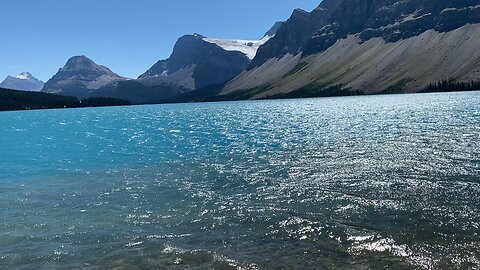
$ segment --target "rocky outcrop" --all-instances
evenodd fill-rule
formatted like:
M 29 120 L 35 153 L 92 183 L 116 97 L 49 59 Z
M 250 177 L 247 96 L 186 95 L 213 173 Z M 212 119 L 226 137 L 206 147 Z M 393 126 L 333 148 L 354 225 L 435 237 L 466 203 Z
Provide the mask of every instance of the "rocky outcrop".
M 265 33 L 264 37 L 268 37 L 270 38 L 276 35 L 277 32 L 284 23 L 285 22 L 279 21 L 277 22 Z
M 332 14 L 328 24 L 319 29 L 303 47 L 303 51 L 305 55 L 315 54 L 329 48 L 338 40 L 352 34 L 359 34 L 362 41 L 366 41 L 373 38 L 380 37 L 389 42 L 394 42 L 419 35 L 429 30 L 434 30 L 438 32 L 447 32 L 461 27 L 467 24 L 480 23 L 480 3 L 471 0 L 441 1 L 410 0 L 404 1 L 392 0 L 388 1 L 372 0 L 344 0 L 337 1 L 339 5 Z
M 310 13 L 300 9 L 295 9 L 289 20 L 280 25 L 277 30 L 276 35 L 258 49 L 256 56 L 252 61 L 248 68 L 250 70 L 263 64 L 270 59 L 275 58 L 281 58 L 287 54 L 297 55 L 301 50 L 302 44 L 306 43 L 307 41 L 321 26 L 326 24 L 331 12 L 325 9 L 318 8 Z

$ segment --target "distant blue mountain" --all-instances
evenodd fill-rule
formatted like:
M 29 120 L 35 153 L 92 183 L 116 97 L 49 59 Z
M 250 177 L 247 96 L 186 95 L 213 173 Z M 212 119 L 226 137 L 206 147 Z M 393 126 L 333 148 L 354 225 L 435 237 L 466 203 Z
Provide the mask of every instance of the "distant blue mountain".
M 15 77 L 11 76 L 8 76 L 0 85 L 0 87 L 5 88 L 18 90 L 31 91 L 40 91 L 44 87 L 44 83 L 33 76 L 28 72 L 24 72 Z

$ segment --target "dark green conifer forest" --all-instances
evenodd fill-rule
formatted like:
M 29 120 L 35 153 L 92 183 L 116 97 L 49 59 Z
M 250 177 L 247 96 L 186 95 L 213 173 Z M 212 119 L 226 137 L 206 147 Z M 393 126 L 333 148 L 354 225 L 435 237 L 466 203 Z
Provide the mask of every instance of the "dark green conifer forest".
M 129 101 L 119 99 L 111 98 L 96 97 L 80 100 L 75 97 L 63 96 L 39 92 L 33 92 L 13 90 L 0 88 L 0 111 L 23 110 L 45 109 L 66 108 L 94 107 L 111 106 L 117 106 L 130 105 Z

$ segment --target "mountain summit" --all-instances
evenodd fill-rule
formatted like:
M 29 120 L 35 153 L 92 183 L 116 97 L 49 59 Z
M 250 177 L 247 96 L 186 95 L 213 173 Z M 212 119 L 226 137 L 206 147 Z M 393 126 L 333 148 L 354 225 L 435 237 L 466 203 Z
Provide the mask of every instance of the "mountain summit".
M 45 92 L 66 95 L 76 96 L 80 98 L 91 96 L 93 91 L 104 87 L 117 81 L 122 81 L 127 79 L 115 73 L 106 67 L 97 64 L 87 57 L 85 56 L 76 56 L 69 59 L 63 68 L 60 69 L 51 79 L 46 82 L 42 91 Z
M 225 39 L 217 38 L 209 38 L 199 34 L 186 35 L 178 39 L 175 45 L 171 56 L 167 59 L 159 61 L 146 72 L 138 78 L 139 80 L 149 84 L 160 81 L 173 83 L 190 90 L 200 89 L 209 86 L 221 84 L 227 82 L 237 76 L 246 69 L 250 62 L 256 55 L 258 49 L 270 39 L 273 37 L 278 29 L 283 23 L 277 22 L 266 34 L 262 39 L 258 40 Z
M 171 55 L 168 59 L 159 61 L 154 65 L 145 73 L 139 77 L 139 80 L 145 81 L 154 79 L 173 82 L 181 86 L 192 90 L 215 84 L 223 83 L 232 79 L 243 71 L 249 63 L 248 52 L 237 50 L 231 47 L 225 48 L 215 42 L 216 40 L 212 40 L 198 34 L 186 35 L 178 39 Z M 245 48 L 248 45 L 242 46 L 236 46 Z M 234 46 L 231 42 L 229 46 Z
M 7 76 L 7 77 L 0 85 L 0 87 L 5 88 L 17 90 L 32 91 L 39 91 L 43 88 L 44 84 L 45 83 L 41 81 L 34 77 L 31 73 L 27 72 L 23 72 L 15 77 L 11 76 Z

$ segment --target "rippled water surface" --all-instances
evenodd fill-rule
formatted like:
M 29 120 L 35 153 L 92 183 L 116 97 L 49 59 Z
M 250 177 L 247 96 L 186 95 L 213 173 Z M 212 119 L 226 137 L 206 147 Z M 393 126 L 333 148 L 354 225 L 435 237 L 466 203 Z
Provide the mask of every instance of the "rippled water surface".
M 470 93 L 382 96 L 273 101 L 167 105 L 17 112 L 0 112 L 0 269 L 60 269 L 67 268 L 106 269 L 386 269 L 480 269 L 480 92 Z

